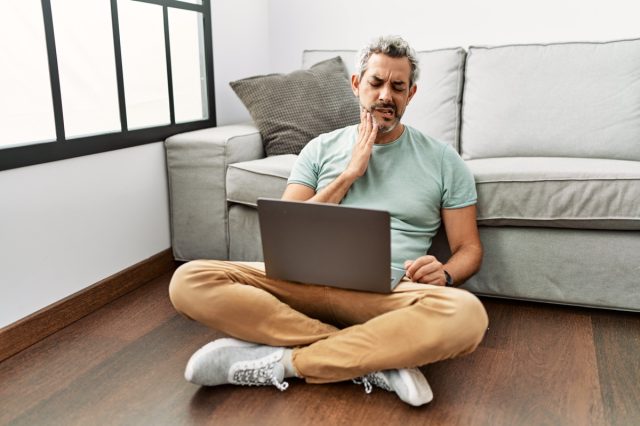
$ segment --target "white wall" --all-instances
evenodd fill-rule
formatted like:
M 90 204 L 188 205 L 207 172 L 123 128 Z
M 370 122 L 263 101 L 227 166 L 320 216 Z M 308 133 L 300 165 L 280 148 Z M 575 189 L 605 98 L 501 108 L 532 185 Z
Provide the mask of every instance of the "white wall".
M 640 2 L 633 0 L 550 0 L 523 1 L 503 0 L 453 0 L 445 1 L 399 0 L 263 0 L 248 1 L 214 0 L 214 22 L 224 22 L 225 34 L 214 32 L 216 89 L 227 86 L 230 80 L 268 72 L 288 72 L 299 67 L 303 49 L 358 49 L 372 37 L 383 34 L 398 34 L 404 37 L 418 50 L 458 46 L 567 41 L 602 41 L 614 39 L 640 37 L 638 18 L 640 14 Z M 232 90 L 216 90 L 219 124 L 225 124 L 250 118 Z M 241 54 L 229 55 L 230 47 L 240 33 L 243 41 Z M 247 19 L 249 24 L 256 24 L 256 31 L 249 37 L 254 43 L 247 43 Z M 268 8 L 268 18 L 260 18 Z
M 230 81 L 251 76 L 264 74 L 269 72 L 269 24 L 268 1 L 258 0 L 211 0 L 214 59 L 214 72 L 216 103 L 216 113 L 218 125 L 233 123 L 251 119 L 243 105 L 229 86 Z
M 170 247 L 167 184 L 163 143 L 154 143 L 138 147 L 0 172 L 0 327 L 7 325 L 69 295 Z

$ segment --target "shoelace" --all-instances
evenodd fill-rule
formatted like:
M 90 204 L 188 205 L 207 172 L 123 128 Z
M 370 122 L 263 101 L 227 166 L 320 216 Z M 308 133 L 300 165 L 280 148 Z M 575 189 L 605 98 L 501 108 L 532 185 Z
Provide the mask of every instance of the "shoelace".
M 388 391 L 393 391 L 382 378 L 377 375 L 382 373 L 371 373 L 358 379 L 352 379 L 353 383 L 358 384 L 364 385 L 365 389 L 365 393 L 370 394 L 372 391 L 372 385 L 374 385 Z
M 289 383 L 285 381 L 279 382 L 273 374 L 273 366 L 266 368 L 243 370 L 239 370 L 233 374 L 233 382 L 240 385 L 257 386 L 263 386 L 272 385 L 281 391 L 287 390 Z
M 264 386 L 271 385 L 275 386 L 278 390 L 283 391 L 287 389 L 290 384 L 284 380 L 281 382 L 275 377 L 274 372 L 275 359 L 273 360 L 267 360 L 258 364 L 258 365 L 247 366 L 247 368 L 236 370 L 238 371 L 233 372 L 233 383 L 240 385 L 257 386 Z

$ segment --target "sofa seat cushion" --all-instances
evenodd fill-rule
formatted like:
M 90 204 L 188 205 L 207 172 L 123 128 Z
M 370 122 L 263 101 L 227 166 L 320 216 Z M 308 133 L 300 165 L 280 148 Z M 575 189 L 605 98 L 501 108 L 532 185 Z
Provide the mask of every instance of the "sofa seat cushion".
M 480 225 L 496 225 L 553 227 L 593 229 L 640 230 L 640 162 L 630 161 L 597 159 L 524 157 L 466 160 L 475 178 L 478 192 L 478 220 Z
M 290 154 L 278 155 L 255 160 L 235 163 L 228 166 L 226 177 L 227 193 L 227 201 L 256 207 L 258 197 L 276 198 L 280 198 L 286 187 L 288 177 L 298 155 Z

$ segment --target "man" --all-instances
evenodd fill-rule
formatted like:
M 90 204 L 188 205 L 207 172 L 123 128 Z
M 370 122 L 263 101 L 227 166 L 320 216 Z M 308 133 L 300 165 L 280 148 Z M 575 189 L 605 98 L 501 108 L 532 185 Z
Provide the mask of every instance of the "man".
M 477 271 L 481 263 L 482 249 L 476 225 L 476 195 L 473 177 L 453 149 L 401 123 L 401 117 L 417 89 L 418 63 L 414 50 L 400 37 L 381 37 L 362 50 L 358 72 L 352 77 L 352 88 L 361 105 L 361 123 L 317 137 L 303 149 L 292 172 L 282 199 L 335 203 L 388 210 L 392 216 L 392 265 L 406 270 L 406 279 L 390 294 L 380 294 L 293 283 L 266 278 L 261 267 L 243 262 L 198 261 L 185 264 L 176 271 L 170 286 L 171 301 L 178 310 L 189 317 L 235 337 L 215 340 L 197 351 L 188 362 L 185 373 L 187 380 L 203 385 L 233 384 L 250 385 L 273 385 L 282 391 L 288 387 L 285 377 L 300 377 L 311 383 L 327 383 L 351 379 L 364 385 L 368 394 L 372 384 L 395 393 L 404 401 L 416 406 L 429 402 L 433 397 L 429 385 L 417 366 L 473 352 L 483 338 L 487 325 L 487 315 L 478 299 L 466 291 L 450 287 L 461 283 Z M 444 264 L 426 253 L 442 220 L 446 230 L 453 256 Z

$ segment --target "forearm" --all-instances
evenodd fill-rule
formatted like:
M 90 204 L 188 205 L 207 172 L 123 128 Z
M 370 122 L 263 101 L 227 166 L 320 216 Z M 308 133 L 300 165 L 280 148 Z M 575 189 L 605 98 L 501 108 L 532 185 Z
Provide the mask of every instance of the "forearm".
M 461 247 L 453 253 L 449 260 L 444 265 L 444 269 L 450 274 L 453 279 L 454 285 L 458 286 L 462 284 L 479 270 L 482 262 L 483 252 L 481 245 L 471 244 Z
M 308 200 L 314 202 L 339 204 L 345 196 L 348 191 L 357 178 L 351 173 L 344 172 L 338 176 L 335 180 L 328 185 Z
M 372 115 L 362 108 L 361 113 L 361 121 L 358 131 L 358 137 L 353 147 L 350 160 L 346 168 L 335 180 L 318 192 L 309 187 L 304 188 L 303 185 L 293 184 L 289 184 L 283 195 L 283 199 L 339 204 L 343 199 L 353 184 L 357 179 L 365 174 L 376 138 L 377 132 L 377 126 L 374 125 Z

